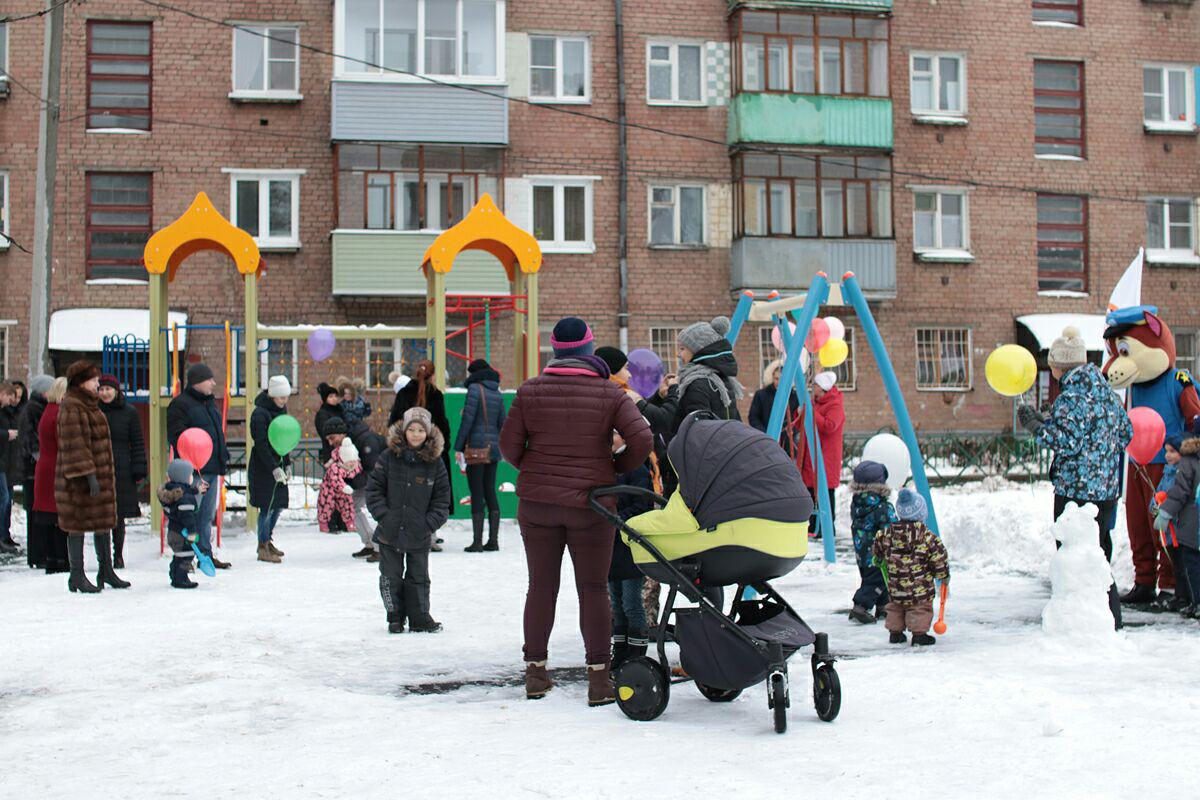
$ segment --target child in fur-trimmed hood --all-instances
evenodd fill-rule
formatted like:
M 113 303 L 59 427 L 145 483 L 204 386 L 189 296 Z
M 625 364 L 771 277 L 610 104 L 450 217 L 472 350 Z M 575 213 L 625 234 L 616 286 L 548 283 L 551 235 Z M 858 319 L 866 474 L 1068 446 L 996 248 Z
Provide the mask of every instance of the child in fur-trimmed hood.
M 1200 509 L 1197 505 L 1197 492 L 1200 487 L 1200 436 L 1193 433 L 1168 436 L 1165 443 L 1165 455 L 1168 471 L 1174 468 L 1174 479 L 1166 489 L 1166 496 L 1158 507 L 1154 527 L 1175 568 L 1177 582 L 1173 609 L 1193 618 L 1200 616 Z

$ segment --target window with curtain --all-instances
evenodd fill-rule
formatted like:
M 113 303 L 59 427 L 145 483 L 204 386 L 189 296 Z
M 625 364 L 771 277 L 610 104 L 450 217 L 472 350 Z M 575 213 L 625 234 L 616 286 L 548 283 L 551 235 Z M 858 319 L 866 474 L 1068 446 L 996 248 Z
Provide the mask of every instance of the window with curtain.
M 299 29 L 294 26 L 257 26 L 245 25 L 236 27 L 233 33 L 234 66 L 233 71 L 233 97 L 254 98 L 291 97 L 299 93 Z

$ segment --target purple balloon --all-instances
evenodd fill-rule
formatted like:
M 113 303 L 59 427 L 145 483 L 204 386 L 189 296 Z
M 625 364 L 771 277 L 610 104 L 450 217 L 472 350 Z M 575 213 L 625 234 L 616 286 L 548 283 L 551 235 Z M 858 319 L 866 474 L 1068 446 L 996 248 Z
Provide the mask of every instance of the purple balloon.
M 335 346 L 335 338 L 333 333 L 325 328 L 318 328 L 311 333 L 307 341 L 307 347 L 310 355 L 314 361 L 319 362 L 326 360 L 333 353 Z
M 664 373 L 664 366 L 662 361 L 656 353 L 651 350 L 642 348 L 634 350 L 628 354 L 628 368 L 630 372 L 629 386 L 642 397 L 651 397 L 659 390 Z

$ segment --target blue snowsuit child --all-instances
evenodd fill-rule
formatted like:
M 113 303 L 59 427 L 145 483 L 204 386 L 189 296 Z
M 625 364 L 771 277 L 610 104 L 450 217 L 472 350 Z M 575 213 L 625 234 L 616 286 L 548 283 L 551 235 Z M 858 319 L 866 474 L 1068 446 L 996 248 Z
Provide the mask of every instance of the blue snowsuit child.
M 851 510 L 851 527 L 857 564 L 860 576 L 860 585 L 853 597 L 853 607 L 849 614 L 850 620 L 872 625 L 884 612 L 888 597 L 884 575 L 873 554 L 875 535 L 898 520 L 889 499 L 890 490 L 887 485 L 888 471 L 884 465 L 871 461 L 862 461 L 855 468 L 853 474 Z
M 608 585 L 612 614 L 613 669 L 630 659 L 645 655 L 648 643 L 647 620 L 643 599 L 644 577 L 634 562 L 630 549 L 618 532 L 614 540 L 613 553 L 608 578 Z M 615 513 L 624 521 L 654 509 L 653 500 L 643 496 L 619 495 Z M 617 476 L 617 484 L 652 490 L 651 470 L 646 463 L 633 470 Z
M 166 515 L 168 524 L 167 542 L 173 553 L 169 568 L 171 587 L 185 589 L 195 588 L 198 584 L 188 577 L 188 568 L 193 557 L 193 551 L 190 543 L 198 541 L 199 505 L 199 490 L 195 483 L 195 471 L 193 465 L 185 459 L 173 459 L 167 469 L 168 480 L 158 491 L 158 497 Z
M 1197 496 L 1200 491 L 1200 439 L 1190 434 L 1176 433 L 1166 437 L 1166 467 L 1150 509 L 1155 518 L 1154 527 L 1174 567 L 1177 580 L 1175 598 L 1168 608 L 1194 618 L 1200 609 L 1200 510 L 1197 506 Z M 1166 494 L 1161 504 L 1157 503 L 1160 493 Z

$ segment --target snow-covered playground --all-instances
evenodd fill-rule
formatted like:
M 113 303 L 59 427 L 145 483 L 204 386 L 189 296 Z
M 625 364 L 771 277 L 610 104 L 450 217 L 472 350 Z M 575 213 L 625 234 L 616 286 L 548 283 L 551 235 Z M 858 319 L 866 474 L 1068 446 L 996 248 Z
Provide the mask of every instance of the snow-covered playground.
M 525 701 L 521 686 L 521 614 L 527 572 L 515 526 L 505 525 L 500 554 L 463 554 L 469 527 L 454 522 L 445 529 L 446 551 L 431 557 L 433 613 L 446 627 L 437 635 L 388 635 L 374 566 L 351 558 L 358 537 L 320 534 L 304 510 L 289 511 L 275 538 L 288 555 L 281 566 L 254 561 L 255 538 L 227 524 L 224 554 L 234 567 L 187 593 L 168 587 L 166 562 L 144 523 L 130 530 L 124 574 L 134 588 L 87 597 L 67 594 L 65 575 L 46 576 L 13 561 L 0 569 L 0 646 L 4 679 L 0 691 L 0 797 L 392 798 L 410 796 L 455 798 L 736 796 L 1129 798 L 1177 794 L 1191 783 L 1186 752 L 1200 731 L 1200 626 L 1175 616 L 1128 612 L 1124 633 L 1085 638 L 1043 634 L 1040 617 L 1050 595 L 1050 486 L 999 484 L 934 490 L 952 566 L 949 631 L 929 650 L 888 644 L 883 625 L 858 626 L 845 617 L 858 576 L 848 551 L 828 568 L 816 553 L 776 586 L 815 629 L 828 632 L 844 690 L 841 714 L 832 725 L 818 721 L 812 707 L 806 654 L 793 658 L 791 726 L 785 736 L 773 734 L 763 686 L 728 704 L 709 703 L 691 684 L 678 685 L 666 714 L 650 724 L 630 722 L 615 706 L 587 709 L 574 592 L 567 563 L 550 655 L 562 683 L 542 702 Z M 1131 573 L 1122 513 L 1114 559 L 1118 585 L 1128 587 Z M 838 518 L 843 531 L 848 497 L 842 495 Z

